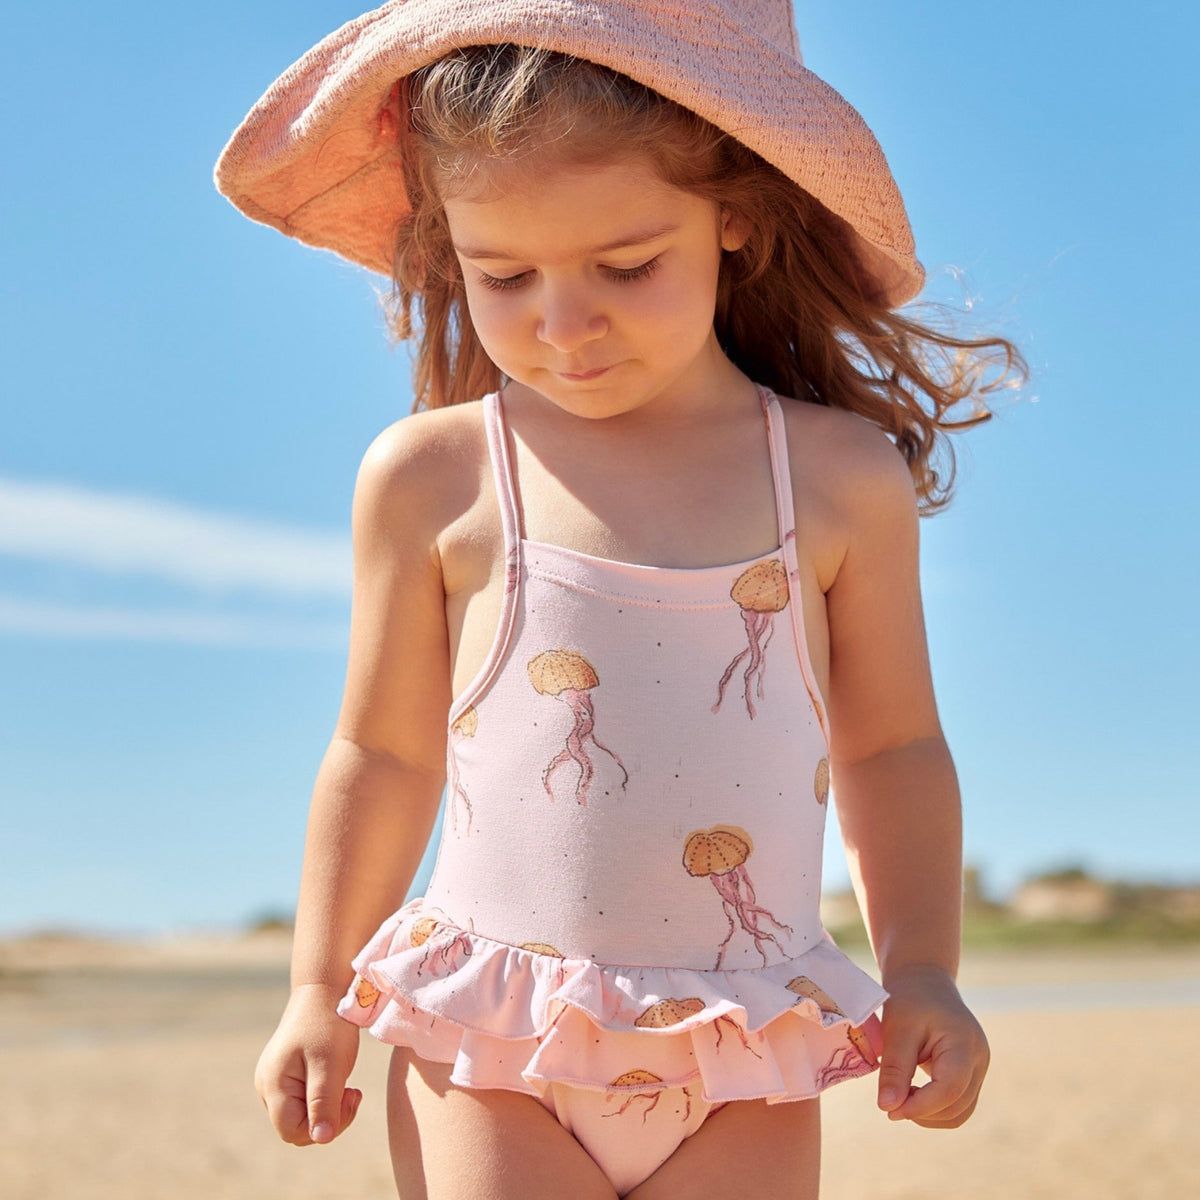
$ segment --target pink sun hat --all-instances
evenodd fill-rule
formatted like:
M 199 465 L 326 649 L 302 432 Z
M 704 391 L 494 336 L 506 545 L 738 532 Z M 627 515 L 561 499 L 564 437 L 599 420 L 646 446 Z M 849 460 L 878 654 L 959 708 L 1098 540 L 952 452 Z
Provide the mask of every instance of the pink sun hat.
M 839 93 L 803 66 L 790 3 L 786 0 L 392 0 L 328 35 L 275 81 L 235 132 L 216 163 L 215 184 L 243 213 L 305 243 L 327 249 L 384 275 L 390 274 L 397 225 L 408 209 L 400 162 L 398 79 L 464 46 L 512 43 L 567 53 L 623 73 L 685 107 L 736 138 L 793 180 L 846 225 L 865 293 L 896 307 L 918 294 L 924 279 L 903 202 L 881 148 L 862 117 Z

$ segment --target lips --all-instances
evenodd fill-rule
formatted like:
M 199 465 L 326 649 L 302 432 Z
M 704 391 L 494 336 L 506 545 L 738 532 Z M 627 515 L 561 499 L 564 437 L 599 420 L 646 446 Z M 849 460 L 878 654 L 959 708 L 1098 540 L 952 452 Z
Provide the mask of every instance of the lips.
M 595 368 L 584 372 L 558 372 L 561 378 L 575 382 L 581 382 L 597 378 L 612 369 L 608 366 Z

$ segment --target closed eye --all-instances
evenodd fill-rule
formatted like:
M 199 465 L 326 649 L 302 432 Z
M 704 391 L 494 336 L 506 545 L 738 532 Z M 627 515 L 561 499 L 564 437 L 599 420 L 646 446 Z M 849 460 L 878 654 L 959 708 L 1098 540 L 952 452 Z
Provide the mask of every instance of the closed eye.
M 632 268 L 623 269 L 608 267 L 603 268 L 604 272 L 611 278 L 619 282 L 630 282 L 648 277 L 656 271 L 660 263 L 660 257 L 657 256 L 640 265 Z
M 498 277 L 480 272 L 479 281 L 481 285 L 490 290 L 497 291 L 513 290 L 522 286 L 527 280 L 532 272 L 522 272 L 516 275 L 508 277 Z
M 602 272 L 615 282 L 632 282 L 647 278 L 657 270 L 660 264 L 660 256 L 656 256 L 644 263 L 632 268 L 601 267 Z M 498 277 L 483 272 L 479 273 L 479 283 L 485 288 L 495 291 L 515 290 L 525 285 L 534 272 L 526 271 L 507 277 Z

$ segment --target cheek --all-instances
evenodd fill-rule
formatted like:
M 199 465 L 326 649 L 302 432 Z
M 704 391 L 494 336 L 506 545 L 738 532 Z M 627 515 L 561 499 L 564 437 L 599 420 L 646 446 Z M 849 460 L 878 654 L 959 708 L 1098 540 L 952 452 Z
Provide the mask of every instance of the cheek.
M 520 304 L 513 295 L 489 292 L 485 289 L 468 287 L 466 293 L 468 311 L 477 336 L 487 351 L 512 343 L 520 327 Z
M 633 307 L 634 320 L 645 321 L 655 329 L 656 337 L 670 339 L 682 348 L 686 345 L 690 347 L 706 338 L 712 324 L 716 303 L 718 262 L 701 259 L 695 269 L 651 283 Z

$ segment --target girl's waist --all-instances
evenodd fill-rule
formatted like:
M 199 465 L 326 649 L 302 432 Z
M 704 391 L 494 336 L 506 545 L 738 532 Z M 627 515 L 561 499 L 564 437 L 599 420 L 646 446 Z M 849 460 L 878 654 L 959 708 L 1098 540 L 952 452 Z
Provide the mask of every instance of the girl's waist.
M 461 845 L 444 841 L 424 899 L 429 908 L 470 934 L 540 953 L 609 964 L 669 966 L 695 970 L 735 970 L 759 968 L 799 956 L 823 938 L 819 914 L 821 845 L 797 847 L 790 857 L 758 846 L 746 854 L 746 841 L 732 828 L 702 830 L 673 850 L 658 839 L 642 839 L 623 854 L 598 855 L 590 845 L 564 850 L 553 836 L 530 841 L 523 855 L 463 853 Z

